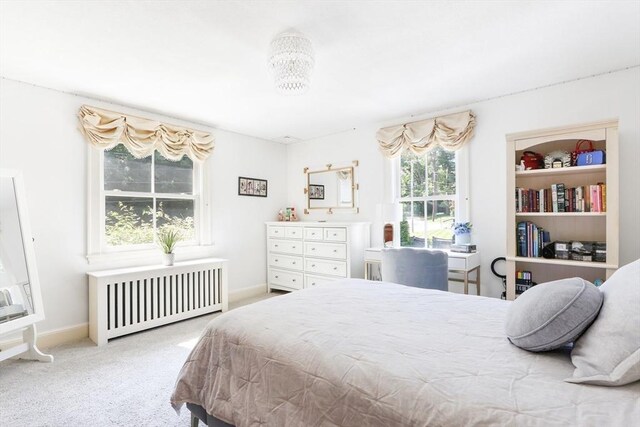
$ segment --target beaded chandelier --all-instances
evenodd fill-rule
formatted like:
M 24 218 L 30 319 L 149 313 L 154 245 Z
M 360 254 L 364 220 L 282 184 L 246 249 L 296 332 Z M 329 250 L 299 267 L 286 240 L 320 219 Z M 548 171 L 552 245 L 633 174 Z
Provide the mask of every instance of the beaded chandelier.
M 296 95 L 304 93 L 309 89 L 310 81 L 310 77 L 314 64 L 313 51 L 311 43 L 303 34 L 296 32 L 284 32 L 275 37 L 271 43 L 271 49 L 269 57 L 269 65 L 273 73 L 277 90 L 282 94 L 291 95 Z

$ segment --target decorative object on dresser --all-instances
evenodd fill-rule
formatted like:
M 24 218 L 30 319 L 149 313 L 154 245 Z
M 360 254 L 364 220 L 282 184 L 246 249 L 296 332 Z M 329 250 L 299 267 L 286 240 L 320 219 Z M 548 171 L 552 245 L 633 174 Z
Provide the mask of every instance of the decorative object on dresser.
M 528 271 L 539 283 L 551 281 L 571 276 L 578 276 L 593 282 L 599 278 L 608 277 L 618 268 L 619 203 L 618 186 L 618 120 L 611 120 L 586 124 L 525 132 L 507 135 L 507 222 L 507 298 L 513 300 L 516 296 L 516 271 Z M 576 153 L 585 149 L 582 139 L 590 142 L 589 150 L 606 152 L 607 164 L 530 170 L 517 170 L 514 166 L 525 151 L 551 153 L 559 151 Z M 572 254 L 572 242 L 576 242 L 576 252 Z
M 106 344 L 109 339 L 216 311 L 227 311 L 228 301 L 227 259 L 210 258 L 178 262 L 171 266 L 148 266 L 91 272 L 87 273 L 89 280 L 89 336 L 98 346 Z
M 35 323 L 45 319 L 38 272 L 22 176 L 18 170 L 0 169 L 0 335 L 22 331 L 23 342 L 15 346 L 0 351 L 0 361 L 16 356 L 20 358 L 48 362 L 53 362 L 53 356 L 42 353 L 37 346 L 37 335 Z
M 304 168 L 307 184 L 304 191 L 307 197 L 307 206 L 303 213 L 308 214 L 310 210 L 326 210 L 330 215 L 335 210 L 358 212 L 357 201 L 357 191 L 359 187 L 356 181 L 355 173 L 359 163 L 356 159 L 349 165 L 337 166 L 333 164 L 328 164 L 323 168 L 316 170 L 312 170 L 308 167 Z
M 369 246 L 370 236 L 370 224 L 365 222 L 300 222 L 296 223 L 278 222 L 267 222 L 267 250 L 268 290 L 275 289 L 290 291 L 306 288 L 348 277 L 359 278 L 364 277 L 364 249 Z
M 238 182 L 238 195 L 246 196 L 267 197 L 267 180 L 252 178 L 243 177 L 239 177 Z

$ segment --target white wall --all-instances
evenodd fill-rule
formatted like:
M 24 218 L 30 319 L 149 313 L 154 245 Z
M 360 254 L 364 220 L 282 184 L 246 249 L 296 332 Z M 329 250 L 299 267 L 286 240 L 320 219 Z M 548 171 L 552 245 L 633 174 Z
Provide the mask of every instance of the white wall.
M 87 151 L 89 147 L 77 128 L 76 114 L 82 103 L 213 132 L 216 138 L 216 147 L 208 162 L 211 183 L 212 235 L 215 256 L 229 258 L 229 285 L 231 291 L 263 284 L 266 280 L 265 228 L 263 222 L 276 219 L 277 211 L 286 204 L 286 147 L 279 144 L 111 104 L 4 79 L 0 83 L 0 167 L 19 169 L 23 171 L 45 310 L 46 319 L 39 327 L 40 332 L 87 323 L 88 317 L 88 296 L 86 272 L 98 269 L 86 261 Z M 268 179 L 268 198 L 237 196 L 238 175 Z
M 470 217 L 474 225 L 473 240 L 481 250 L 483 295 L 498 296 L 502 290 L 501 281 L 492 275 L 489 267 L 492 260 L 506 254 L 506 229 L 504 223 L 506 208 L 506 163 L 505 137 L 508 133 L 581 123 L 612 118 L 619 118 L 620 160 L 620 230 L 620 263 L 624 264 L 640 257 L 640 66 L 631 69 L 459 107 L 452 110 L 435 112 L 420 117 L 402 118 L 382 123 L 362 126 L 355 130 L 289 146 L 287 156 L 289 203 L 303 207 L 305 199 L 302 190 L 304 186 L 303 167 L 358 159 L 360 163 L 360 214 L 329 215 L 318 213 L 303 215 L 303 219 L 333 219 L 370 221 L 374 223 L 372 230 L 372 245 L 382 243 L 380 218 L 376 214 L 376 204 L 383 202 L 388 190 L 389 167 L 376 148 L 375 132 L 379 127 L 470 109 L 477 114 L 476 134 L 470 145 Z

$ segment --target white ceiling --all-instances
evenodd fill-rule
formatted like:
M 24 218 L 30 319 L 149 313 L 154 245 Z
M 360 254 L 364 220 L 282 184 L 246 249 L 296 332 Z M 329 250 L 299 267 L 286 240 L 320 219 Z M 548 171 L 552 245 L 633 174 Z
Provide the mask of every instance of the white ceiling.
M 346 130 L 364 124 L 431 112 L 476 101 L 640 64 L 640 1 L 521 2 L 481 1 L 472 2 L 430 1 L 72 1 L 2 2 L 0 6 L 0 76 L 109 101 L 275 141 L 286 135 L 303 140 Z M 288 97 L 276 94 L 266 63 L 269 43 L 275 35 L 293 27 L 310 37 L 317 57 L 310 91 L 302 96 Z

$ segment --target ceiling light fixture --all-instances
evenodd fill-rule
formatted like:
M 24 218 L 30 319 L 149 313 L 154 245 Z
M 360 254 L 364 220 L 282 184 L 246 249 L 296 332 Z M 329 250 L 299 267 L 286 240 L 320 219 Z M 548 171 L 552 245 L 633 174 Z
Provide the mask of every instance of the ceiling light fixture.
M 310 81 L 310 77 L 314 64 L 313 51 L 311 43 L 304 35 L 298 32 L 284 32 L 275 37 L 271 43 L 271 50 L 269 56 L 269 65 L 273 73 L 276 87 L 280 93 L 288 95 L 296 95 L 304 93 L 309 89 Z

